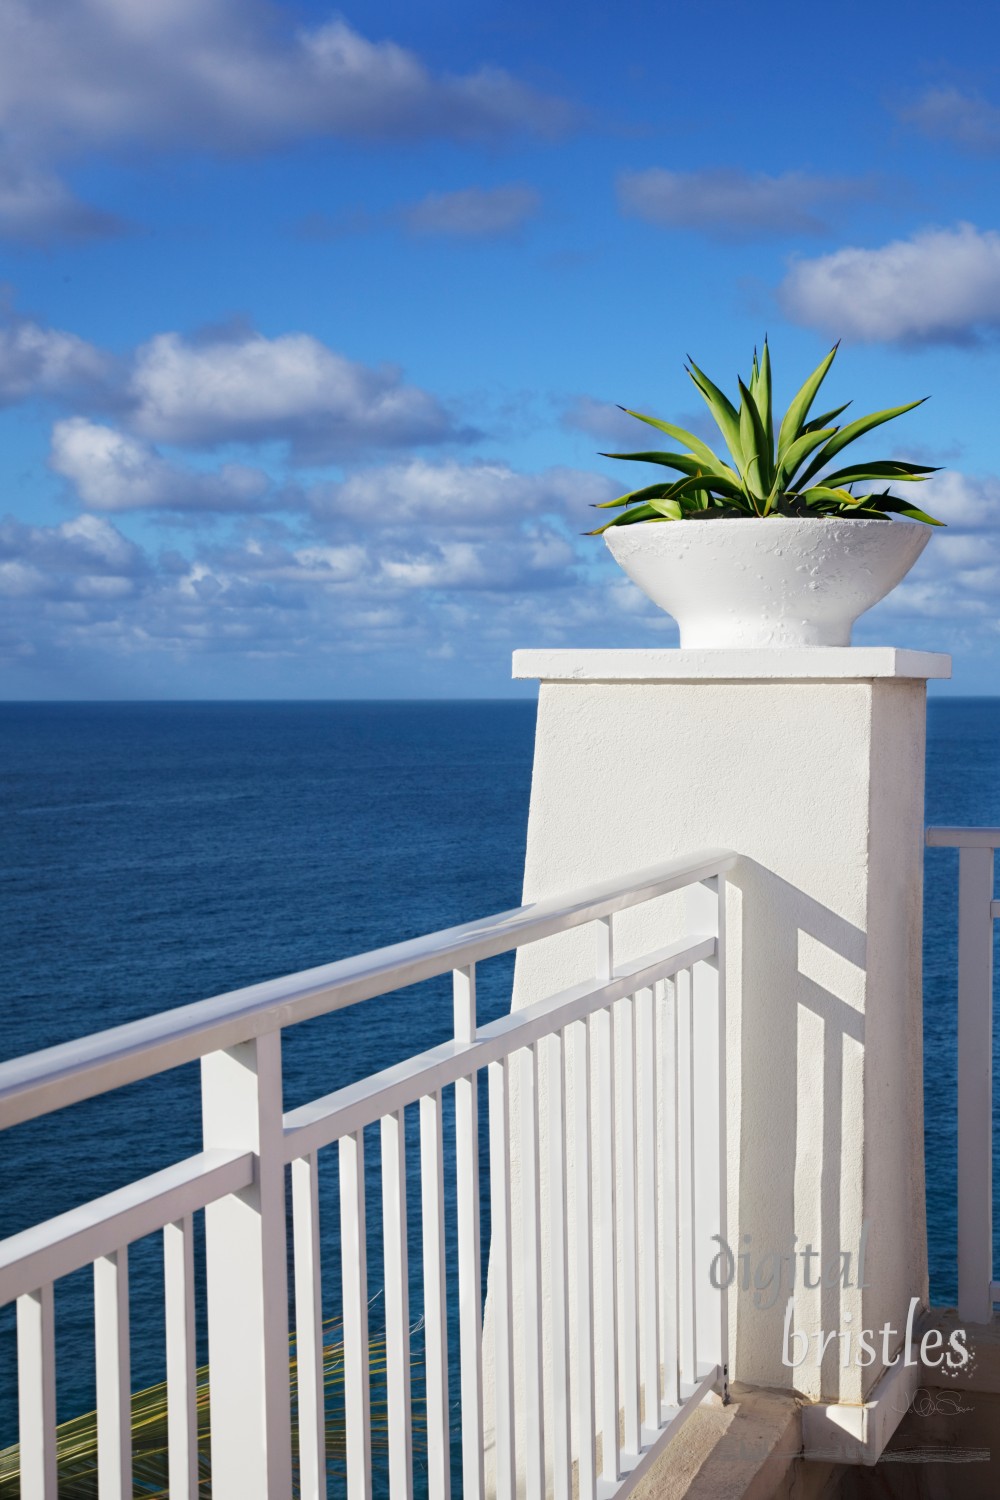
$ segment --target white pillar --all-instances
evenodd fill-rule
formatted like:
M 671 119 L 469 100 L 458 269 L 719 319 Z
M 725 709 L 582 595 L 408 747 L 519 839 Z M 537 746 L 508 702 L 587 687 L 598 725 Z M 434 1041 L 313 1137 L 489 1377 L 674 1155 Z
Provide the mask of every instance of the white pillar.
M 926 679 L 951 675 L 948 657 L 886 648 L 791 648 L 762 650 L 540 650 L 515 653 L 514 676 L 541 680 L 524 883 L 525 902 L 710 846 L 731 847 L 742 857 L 727 889 L 728 1241 L 765 1280 L 776 1256 L 798 1251 L 794 1326 L 813 1338 L 807 1361 L 794 1371 L 782 1363 L 785 1289 L 768 1309 L 754 1306 L 754 1293 L 734 1289 L 730 1305 L 730 1378 L 841 1402 L 862 1401 L 882 1371 L 881 1338 L 874 1364 L 840 1363 L 844 1345 L 835 1338 L 818 1364 L 814 1352 L 817 1333 L 895 1327 L 900 1342 L 911 1297 L 927 1298 L 921 1044 L 921 920 Z M 582 928 L 519 951 L 513 1007 L 522 1007 L 593 974 L 593 932 Z M 652 915 L 620 918 L 615 941 L 622 962 L 650 945 L 652 920 L 661 944 L 685 932 L 684 899 L 670 898 Z M 811 1245 L 810 1279 L 845 1251 L 851 1255 L 850 1285 L 803 1289 L 801 1253 Z M 857 1287 L 858 1254 L 865 1239 L 865 1288 Z

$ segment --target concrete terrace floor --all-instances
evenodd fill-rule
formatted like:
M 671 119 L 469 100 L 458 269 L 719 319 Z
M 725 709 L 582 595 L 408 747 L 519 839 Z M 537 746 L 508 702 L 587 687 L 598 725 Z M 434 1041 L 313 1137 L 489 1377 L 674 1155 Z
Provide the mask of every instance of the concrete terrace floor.
M 876 1466 L 864 1467 L 805 1460 L 802 1456 L 800 1400 L 790 1393 L 733 1386 L 731 1403 L 724 1408 L 717 1398 L 695 1412 L 659 1462 L 633 1492 L 637 1500 L 953 1500 L 995 1500 L 1000 1494 L 1000 1323 L 967 1329 L 974 1360 L 956 1381 L 920 1387 Z M 945 1336 L 960 1323 L 954 1310 L 931 1310 L 922 1327 L 940 1326 Z

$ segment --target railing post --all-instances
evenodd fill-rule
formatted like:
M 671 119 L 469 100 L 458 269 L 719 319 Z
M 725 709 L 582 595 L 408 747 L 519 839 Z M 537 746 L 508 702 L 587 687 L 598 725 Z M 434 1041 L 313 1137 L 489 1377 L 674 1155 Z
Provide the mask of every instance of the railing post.
M 212 1489 L 214 1500 L 290 1500 L 291 1466 L 288 1317 L 280 1032 L 274 1032 L 201 1059 L 204 1147 L 252 1150 L 257 1156 L 255 1180 L 250 1187 L 206 1207 L 208 1329 L 212 1418 Z
M 984 1324 L 992 1320 L 992 1006 L 994 850 L 987 847 L 961 847 L 959 857 L 958 1064 L 958 1304 L 960 1317 L 964 1322 Z

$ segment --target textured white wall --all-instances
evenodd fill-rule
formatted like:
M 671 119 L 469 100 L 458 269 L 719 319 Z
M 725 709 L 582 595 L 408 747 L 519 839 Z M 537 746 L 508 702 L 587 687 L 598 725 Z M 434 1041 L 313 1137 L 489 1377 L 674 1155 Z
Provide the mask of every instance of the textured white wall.
M 563 677 L 541 683 L 524 886 L 525 902 L 710 846 L 729 846 L 743 856 L 729 886 L 727 1016 L 730 1244 L 750 1234 L 752 1259 L 812 1243 L 827 1264 L 842 1249 L 856 1256 L 865 1220 L 869 1220 L 865 1291 L 824 1288 L 797 1296 L 797 1325 L 809 1331 L 903 1325 L 910 1297 L 927 1293 L 923 1176 L 920 974 L 925 676 L 946 674 L 945 658 L 846 649 L 829 652 L 714 653 L 657 652 L 539 653 L 538 669 Z M 835 1344 L 819 1369 L 811 1358 L 794 1373 L 781 1363 L 784 1296 L 769 1313 L 733 1291 L 731 1378 L 773 1387 L 794 1386 L 809 1398 L 857 1402 L 872 1388 L 881 1367 L 841 1369 Z M 594 934 L 585 928 L 519 952 L 513 1006 L 519 1008 L 593 974 Z M 683 897 L 617 919 L 623 960 L 684 933 Z M 491 1322 L 486 1316 L 487 1423 L 491 1424 Z M 535 653 L 522 653 L 522 675 L 531 675 Z M 693 680 L 662 680 L 673 673 L 701 673 Z M 514 1202 L 519 1189 L 516 1128 Z

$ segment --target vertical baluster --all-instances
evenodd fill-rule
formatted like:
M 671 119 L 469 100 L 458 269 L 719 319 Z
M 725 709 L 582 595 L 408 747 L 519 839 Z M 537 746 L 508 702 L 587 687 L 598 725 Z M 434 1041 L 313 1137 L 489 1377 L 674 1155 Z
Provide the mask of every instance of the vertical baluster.
M 720 874 L 715 884 L 717 898 L 716 911 L 717 922 L 716 997 L 717 1068 L 718 1172 L 717 1184 L 719 1236 L 725 1243 L 729 1234 L 729 1190 L 728 1161 L 729 1143 L 727 1110 L 728 1092 L 727 1067 L 727 1000 L 726 879 Z M 718 1331 L 719 1361 L 722 1368 L 723 1398 L 728 1403 L 730 1353 L 729 1324 L 729 1290 L 724 1288 L 720 1293 L 718 1307 Z
M 639 1307 L 640 1344 L 644 1423 L 651 1436 L 659 1427 L 658 1220 L 657 1102 L 656 1089 L 657 1064 L 654 998 L 652 987 L 638 990 L 635 1002 L 636 1024 L 636 1059 L 640 1098 L 637 1159 L 640 1262 L 641 1277 Z
M 412 1462 L 412 1411 L 410 1365 L 406 1182 L 405 1113 L 402 1108 L 381 1120 L 383 1229 L 384 1248 L 387 1384 L 390 1500 L 411 1500 L 413 1489 Z
M 680 1221 L 679 1216 L 679 1148 L 680 1144 L 678 1022 L 678 978 L 664 980 L 657 1011 L 657 1055 L 661 1086 L 662 1148 L 659 1155 L 660 1175 L 659 1193 L 661 1221 L 660 1236 L 660 1336 L 663 1373 L 663 1403 L 671 1409 L 679 1404 L 680 1275 L 679 1252 Z
M 553 1471 L 554 1500 L 570 1500 L 571 1484 L 569 1334 L 568 1313 L 568 1252 L 566 1210 L 565 1071 L 564 1032 L 553 1034 L 548 1043 L 549 1143 L 549 1182 L 548 1186 L 551 1326 L 552 1346 L 552 1396 L 553 1422 L 551 1438 Z
M 994 931 L 991 907 L 994 884 L 994 851 L 990 848 L 965 847 L 959 850 L 958 1021 L 958 1311 L 962 1321 L 985 1324 L 992 1321 L 993 1246 L 992 1241 L 992 980 Z
M 515 1500 L 516 1484 L 514 1412 L 513 1303 L 511 1223 L 509 1080 L 509 1059 L 503 1058 L 489 1065 L 490 1188 L 491 1192 L 491 1224 L 490 1267 L 494 1319 L 496 1412 L 495 1417 L 497 1486 L 498 1500 Z
M 699 1374 L 714 1365 L 722 1369 L 727 1363 L 726 1317 L 728 1294 L 712 1286 L 711 1265 L 727 1232 L 726 1195 L 725 1069 L 725 1003 L 723 978 L 723 883 L 717 878 L 692 886 L 687 893 L 687 914 L 690 931 L 715 934 L 718 943 L 715 958 L 696 963 L 691 974 L 691 1034 L 693 1050 L 692 1103 L 694 1162 L 693 1170 L 695 1243 L 693 1265 Z
M 539 1160 L 538 1069 L 537 1045 L 521 1050 L 522 1065 L 520 1072 L 522 1119 L 521 1141 L 523 1202 L 522 1209 L 522 1258 L 525 1367 L 525 1463 L 527 1500 L 545 1500 L 545 1476 L 542 1347 L 540 1183 Z
M 691 998 L 691 972 L 686 968 L 677 977 L 678 1040 L 677 1067 L 678 1101 L 678 1263 L 679 1305 L 678 1347 L 681 1385 L 690 1385 L 696 1382 L 697 1341 L 695 1267 L 694 1163 L 693 1100 L 694 1047 Z
M 596 1500 L 596 1474 L 594 1450 L 595 1422 L 593 1270 L 593 1213 L 591 1171 L 591 1151 L 592 1127 L 590 1105 L 591 1084 L 590 1033 L 588 1021 L 579 1021 L 570 1030 L 574 1038 L 573 1099 L 574 1158 L 574 1226 L 576 1245 L 575 1325 L 576 1329 L 574 1383 L 578 1488 L 579 1500 Z
M 50 1282 L 36 1291 L 23 1294 L 17 1298 L 17 1324 L 20 1472 L 21 1493 L 25 1500 L 57 1500 L 55 1347 L 53 1286 Z
M 485 1490 L 483 1441 L 482 1328 L 479 1167 L 478 1144 L 478 1073 L 456 1080 L 455 1093 L 460 1361 L 462 1408 L 463 1494 L 466 1500 L 480 1500 Z M 454 996 L 454 1030 L 456 1043 L 473 1043 L 476 1032 L 475 965 L 453 972 Z
M 625 997 L 617 1006 L 620 1024 L 619 1072 L 621 1094 L 621 1133 L 620 1140 L 621 1186 L 622 1368 L 623 1435 L 625 1452 L 638 1455 L 640 1444 L 640 1393 L 638 1271 L 636 1178 L 635 1018 L 633 997 Z
M 438 1090 L 420 1100 L 421 1200 L 423 1259 L 428 1480 L 428 1495 L 448 1500 L 451 1494 L 448 1358 L 445 1263 L 442 1093 Z
M 597 1186 L 595 1206 L 598 1246 L 600 1346 L 599 1424 L 602 1436 L 602 1478 L 615 1482 L 619 1479 L 619 1422 L 617 1290 L 615 1122 L 615 1056 L 613 1019 L 610 1009 L 601 1009 L 590 1017 L 593 1051 L 596 1057 L 597 1129 L 596 1149 L 597 1165 Z
M 327 1493 L 325 1401 L 323 1352 L 323 1321 L 318 1178 L 318 1155 L 314 1152 L 292 1162 L 291 1174 L 292 1184 L 297 1390 L 299 1465 L 300 1500 L 323 1500 Z
M 98 1449 L 98 1484 L 101 1500 L 132 1500 L 132 1453 L 128 1273 L 127 1247 L 94 1262 L 95 1336 Z
M 212 1500 L 268 1500 L 291 1492 L 291 1467 L 286 1212 L 280 1033 L 275 1032 L 204 1057 L 201 1064 L 204 1147 L 252 1151 L 258 1159 L 253 1185 L 208 1205 L 205 1211 L 211 1414 Z
M 189 1214 L 181 1220 L 166 1225 L 163 1230 L 168 1418 L 168 1481 L 171 1500 L 198 1500 L 200 1475 L 198 1441 L 193 1221 Z
M 348 1500 L 367 1500 L 371 1492 L 370 1368 L 369 1350 L 364 1145 L 363 1129 L 341 1138 L 339 1144 L 341 1236 L 343 1294 L 344 1369 Z

